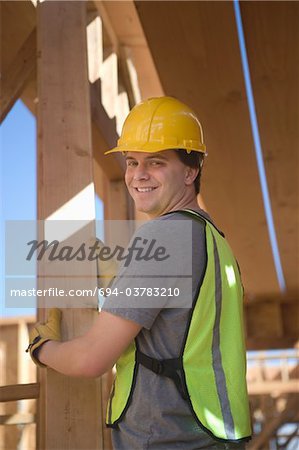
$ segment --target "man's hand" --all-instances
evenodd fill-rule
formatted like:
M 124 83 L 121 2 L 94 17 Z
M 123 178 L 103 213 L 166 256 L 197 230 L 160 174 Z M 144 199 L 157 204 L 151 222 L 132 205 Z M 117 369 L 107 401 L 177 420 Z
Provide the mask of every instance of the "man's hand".
M 31 331 L 29 337 L 29 345 L 26 352 L 30 352 L 30 356 L 35 364 L 41 367 L 47 367 L 39 361 L 37 355 L 37 350 L 46 342 L 50 340 L 59 341 L 61 340 L 61 333 L 60 328 L 61 316 L 62 314 L 60 309 L 56 308 L 53 308 L 49 310 L 47 323 L 41 324 L 37 323 Z
M 102 288 L 106 289 L 112 282 L 118 271 L 118 264 L 114 258 L 106 259 L 108 260 L 102 260 L 99 256 L 96 260 L 97 266 L 97 274 L 98 288 Z M 97 247 L 96 255 L 98 256 L 101 250 L 106 245 L 98 238 L 92 238 L 89 243 L 90 243 L 92 247 L 96 245 Z

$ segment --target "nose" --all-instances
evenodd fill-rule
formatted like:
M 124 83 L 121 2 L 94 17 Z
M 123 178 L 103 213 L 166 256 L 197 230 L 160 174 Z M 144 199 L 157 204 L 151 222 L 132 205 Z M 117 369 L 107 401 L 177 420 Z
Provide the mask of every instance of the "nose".
M 136 168 L 135 166 L 133 178 L 135 181 L 145 180 L 148 180 L 150 176 L 149 175 L 148 171 L 146 170 L 146 166 L 142 164 L 138 164 L 138 165 Z

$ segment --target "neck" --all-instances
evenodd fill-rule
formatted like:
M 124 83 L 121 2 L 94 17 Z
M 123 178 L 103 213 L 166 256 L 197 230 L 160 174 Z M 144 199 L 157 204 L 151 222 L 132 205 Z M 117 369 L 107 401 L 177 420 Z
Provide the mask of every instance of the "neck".
M 190 200 L 191 201 L 185 202 L 180 203 L 182 204 L 177 204 L 174 208 L 170 209 L 170 211 L 169 212 L 177 210 L 190 209 L 198 210 L 199 208 L 199 207 L 196 196 L 195 198 Z
M 186 199 L 186 198 L 181 200 L 174 205 L 166 209 L 159 214 L 147 214 L 147 215 L 149 219 L 153 219 L 158 216 L 175 211 L 179 210 L 188 209 L 199 210 L 200 208 L 197 201 L 197 196 L 192 194 L 192 198 L 190 195 L 190 198 Z

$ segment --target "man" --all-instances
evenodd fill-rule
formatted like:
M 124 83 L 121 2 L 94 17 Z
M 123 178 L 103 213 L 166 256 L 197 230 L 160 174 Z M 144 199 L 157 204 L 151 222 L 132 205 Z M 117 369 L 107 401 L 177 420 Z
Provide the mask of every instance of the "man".
M 181 274 L 185 274 L 185 268 L 191 260 L 192 278 L 189 303 L 184 302 L 188 296 L 187 290 L 180 298 L 181 304 L 176 303 L 173 295 L 162 296 L 162 289 L 186 289 L 185 276 L 168 276 L 168 261 L 164 259 L 159 277 L 157 277 L 157 262 L 145 264 L 133 259 L 129 266 L 123 264 L 111 287 L 123 295 L 108 297 L 96 322 L 84 336 L 65 342 L 59 342 L 59 311 L 52 311 L 47 324 L 37 326 L 31 338 L 30 351 L 33 360 L 67 375 L 93 377 L 100 376 L 117 362 L 117 375 L 112 391 L 107 413 L 107 423 L 112 429 L 114 449 L 218 449 L 243 448 L 251 433 L 245 377 L 245 356 L 242 323 L 242 286 L 237 264 L 223 235 L 213 224 L 209 216 L 198 207 L 197 196 L 199 191 L 201 170 L 205 151 L 201 126 L 192 110 L 174 98 L 162 97 L 150 99 L 134 107 L 126 120 L 117 147 L 106 153 L 122 152 L 126 160 L 125 182 L 138 210 L 146 213 L 150 220 L 135 233 L 144 243 L 154 238 L 158 242 L 166 242 L 170 234 L 174 245 L 185 237 L 184 231 L 179 237 L 173 224 L 183 225 L 183 231 L 192 223 L 189 243 L 193 245 L 190 254 L 182 249 L 179 262 Z M 125 299 L 124 293 L 136 286 L 146 289 L 148 295 Z

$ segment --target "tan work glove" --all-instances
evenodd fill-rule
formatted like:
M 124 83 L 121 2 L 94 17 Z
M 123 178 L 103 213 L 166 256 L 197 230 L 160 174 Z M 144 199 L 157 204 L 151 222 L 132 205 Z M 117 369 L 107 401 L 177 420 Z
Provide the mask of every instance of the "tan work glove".
M 97 259 L 97 271 L 98 287 L 106 289 L 112 282 L 117 273 L 118 269 L 118 266 L 115 260 L 113 259 L 107 261 L 103 261 L 99 259 Z
M 111 259 L 104 261 L 99 258 L 96 259 L 97 267 L 97 280 L 98 288 L 106 289 L 112 282 L 118 271 L 118 265 L 115 259 Z M 100 249 L 106 245 L 100 240 L 100 239 L 96 238 L 89 241 L 93 245 L 97 240 L 99 249 L 97 253 L 98 256 Z
M 47 322 L 44 324 L 37 323 L 34 327 L 30 332 L 29 337 L 29 345 L 25 352 L 30 352 L 30 355 L 34 363 L 40 367 L 47 367 L 40 362 L 35 354 L 38 348 L 39 348 L 46 342 L 50 340 L 59 341 L 61 340 L 61 335 L 60 326 L 61 318 L 62 314 L 60 309 L 56 308 L 53 308 L 49 310 Z

